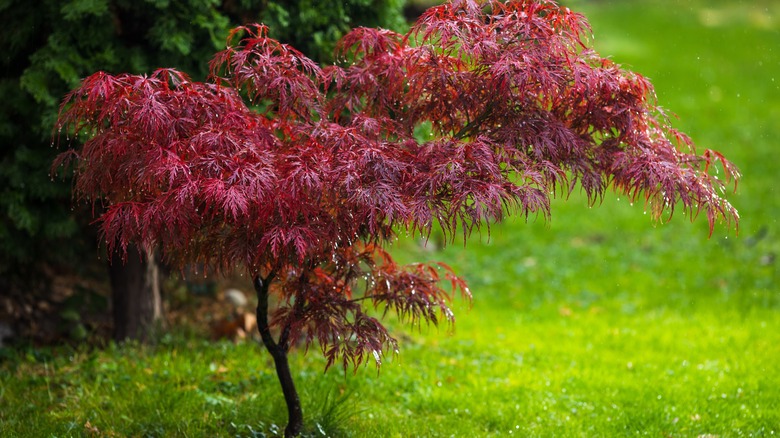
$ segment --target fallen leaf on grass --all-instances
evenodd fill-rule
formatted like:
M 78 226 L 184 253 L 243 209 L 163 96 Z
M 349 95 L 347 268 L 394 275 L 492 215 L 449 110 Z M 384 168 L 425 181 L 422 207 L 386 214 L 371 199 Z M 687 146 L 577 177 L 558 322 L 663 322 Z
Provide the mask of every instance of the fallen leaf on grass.
M 101 433 L 99 429 L 91 424 L 89 420 L 87 420 L 84 425 L 84 427 L 87 432 L 91 436 L 101 436 Z

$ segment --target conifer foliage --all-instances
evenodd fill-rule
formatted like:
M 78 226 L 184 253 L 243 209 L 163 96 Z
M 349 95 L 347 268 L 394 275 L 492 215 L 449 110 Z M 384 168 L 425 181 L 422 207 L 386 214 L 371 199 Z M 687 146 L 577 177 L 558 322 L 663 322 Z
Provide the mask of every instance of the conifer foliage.
M 718 192 L 739 174 L 717 151 L 696 152 L 689 138 L 673 129 L 655 103 L 651 83 L 599 56 L 588 47 L 589 28 L 583 17 L 548 0 L 480 1 L 462 0 L 429 9 L 405 36 L 383 29 L 357 28 L 337 45 L 337 64 L 322 68 L 295 49 L 269 38 L 263 24 L 234 29 L 224 50 L 213 57 L 209 82 L 192 82 L 185 73 L 163 68 L 148 76 L 93 74 L 63 100 L 58 127 L 86 138 L 82 147 L 64 152 L 56 164 L 73 163 L 77 196 L 103 206 L 97 221 L 108 246 L 122 249 L 133 243 L 161 249 L 166 261 L 181 265 L 200 263 L 217 272 L 242 269 L 252 276 L 258 296 L 258 326 L 266 347 L 274 358 L 289 410 L 288 436 L 300 433 L 303 418 L 285 357 L 292 344 L 319 347 L 330 365 L 337 363 L 346 368 L 372 361 L 378 366 L 386 352 L 396 350 L 396 341 L 366 307 L 395 312 L 409 323 L 455 321 L 448 304 L 455 293 L 470 297 L 468 287 L 445 264 L 398 265 L 384 249 L 398 229 L 425 235 L 439 225 L 449 240 L 513 214 L 549 216 L 549 197 L 581 187 L 595 203 L 609 187 L 643 204 L 658 218 L 670 217 L 678 207 L 691 217 L 704 210 L 711 228 L 718 219 L 736 223 L 738 213 Z

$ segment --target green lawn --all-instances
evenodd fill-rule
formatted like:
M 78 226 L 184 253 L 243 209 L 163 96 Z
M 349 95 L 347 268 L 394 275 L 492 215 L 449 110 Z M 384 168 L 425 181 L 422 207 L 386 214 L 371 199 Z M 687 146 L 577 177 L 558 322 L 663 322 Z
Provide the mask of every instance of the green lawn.
M 346 375 L 337 368 L 322 374 L 324 363 L 315 350 L 305 357 L 299 351 L 291 357 L 310 435 L 387 436 L 655 436 L 780 436 L 780 295 L 778 269 L 780 203 L 774 185 L 780 167 L 772 157 L 780 134 L 780 5 L 771 1 L 733 2 L 631 1 L 567 1 L 591 20 L 599 52 L 651 78 L 663 106 L 681 117 L 674 125 L 691 135 L 700 146 L 721 150 L 744 172 L 737 196 L 729 196 L 742 215 L 739 234 L 718 226 L 710 239 L 704 217 L 693 223 L 681 215 L 668 224 L 654 224 L 639 206 L 612 195 L 591 209 L 579 194 L 554 202 L 551 223 L 508 221 L 464 247 L 460 243 L 435 252 L 424 250 L 412 239 L 401 240 L 394 251 L 401 260 L 443 259 L 469 280 L 474 296 L 473 306 L 459 302 L 456 331 L 445 328 L 397 329 L 401 351 L 377 373 L 370 367 Z M 269 356 L 256 345 L 214 344 L 173 335 L 164 338 L 156 347 L 113 347 L 97 351 L 50 350 L 4 351 L 0 371 L 0 436 L 275 436 L 285 425 L 286 412 Z

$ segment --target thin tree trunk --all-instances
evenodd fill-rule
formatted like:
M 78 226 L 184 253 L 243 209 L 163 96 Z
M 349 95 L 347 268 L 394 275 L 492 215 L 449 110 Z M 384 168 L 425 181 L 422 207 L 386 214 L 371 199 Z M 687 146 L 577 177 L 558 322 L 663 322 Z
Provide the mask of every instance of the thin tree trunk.
M 288 411 L 288 423 L 285 429 L 285 437 L 294 437 L 299 435 L 303 426 L 303 416 L 299 397 L 295 388 L 289 366 L 287 355 L 289 345 L 286 339 L 280 339 L 279 343 L 275 342 L 268 326 L 268 289 L 273 277 L 272 273 L 264 279 L 258 276 L 254 280 L 254 286 L 258 296 L 257 317 L 257 327 L 266 348 L 273 358 L 278 378 L 281 385 Z
M 114 325 L 114 339 L 119 342 L 129 339 L 143 341 L 147 341 L 159 325 L 162 319 L 162 304 L 160 290 L 160 280 L 159 267 L 152 253 L 140 252 L 134 247 L 129 247 L 127 260 L 122 260 L 122 256 L 116 251 L 112 256 L 109 268 L 111 281 Z

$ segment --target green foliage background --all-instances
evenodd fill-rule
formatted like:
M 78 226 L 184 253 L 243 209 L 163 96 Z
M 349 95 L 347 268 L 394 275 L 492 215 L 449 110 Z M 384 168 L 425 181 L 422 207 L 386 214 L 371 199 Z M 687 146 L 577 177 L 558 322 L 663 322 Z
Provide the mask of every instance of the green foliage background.
M 338 38 L 346 31 L 358 25 L 398 29 L 404 25 L 402 14 L 403 0 L 288 1 L 247 0 L 45 0 L 34 2 L 23 0 L 0 0 L 0 15 L 4 16 L 0 36 L 0 45 L 4 52 L 0 62 L 0 187 L 0 279 L 0 287 L 8 288 L 17 283 L 26 283 L 39 274 L 36 269 L 43 263 L 77 265 L 79 261 L 95 259 L 94 232 L 88 225 L 90 215 L 89 206 L 74 206 L 70 194 L 70 184 L 67 178 L 51 179 L 49 170 L 57 149 L 51 146 L 52 127 L 60 100 L 86 76 L 100 70 L 111 72 L 148 73 L 159 67 L 172 67 L 188 72 L 194 79 L 204 79 L 210 57 L 224 46 L 227 32 L 236 25 L 264 21 L 270 28 L 271 36 L 293 45 L 317 61 L 327 61 Z

